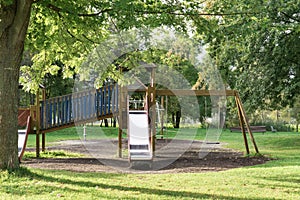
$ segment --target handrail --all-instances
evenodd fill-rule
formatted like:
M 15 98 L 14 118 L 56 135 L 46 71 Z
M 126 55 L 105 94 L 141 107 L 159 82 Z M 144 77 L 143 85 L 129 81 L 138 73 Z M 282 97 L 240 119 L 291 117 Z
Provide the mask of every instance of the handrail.
M 40 123 L 41 130 L 45 130 L 62 126 L 64 126 L 76 123 L 81 124 L 94 119 L 95 121 L 100 118 L 104 118 L 106 116 L 110 116 L 118 111 L 118 86 L 115 84 L 105 86 L 99 89 L 94 89 L 61 96 L 57 97 L 50 98 L 40 102 L 41 116 L 41 125 Z

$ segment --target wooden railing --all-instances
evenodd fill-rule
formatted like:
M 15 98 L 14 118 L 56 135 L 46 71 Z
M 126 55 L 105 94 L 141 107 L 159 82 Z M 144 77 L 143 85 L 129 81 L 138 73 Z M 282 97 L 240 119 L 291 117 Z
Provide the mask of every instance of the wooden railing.
M 18 126 L 20 127 L 24 127 L 28 124 L 27 123 L 28 116 L 30 116 L 30 109 L 28 108 L 19 108 L 18 111 Z
M 115 83 L 114 85 L 108 85 L 96 90 L 96 89 L 84 91 L 62 96 L 52 98 L 41 101 L 40 105 L 41 109 L 40 120 L 41 124 L 40 125 L 41 130 L 45 130 L 69 125 L 78 124 L 95 121 L 98 119 L 102 119 L 110 116 L 118 112 L 118 87 Z

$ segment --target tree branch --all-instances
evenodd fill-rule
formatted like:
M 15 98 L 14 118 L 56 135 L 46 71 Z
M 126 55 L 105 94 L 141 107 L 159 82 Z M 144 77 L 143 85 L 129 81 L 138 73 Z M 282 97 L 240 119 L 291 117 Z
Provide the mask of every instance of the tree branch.
M 284 12 L 281 12 L 281 13 L 290 19 L 291 19 L 297 22 L 300 22 L 300 20 L 295 18 L 296 17 L 291 16 Z
M 48 4 L 47 7 L 54 11 L 59 13 L 60 12 L 64 12 L 69 14 L 73 14 L 78 16 L 81 17 L 92 17 L 97 16 L 103 13 L 108 12 L 113 10 L 111 8 L 107 8 L 95 13 L 74 13 L 67 10 L 65 10 L 59 7 L 52 4 Z
M 56 12 L 61 12 L 62 10 L 62 9 L 52 4 L 48 4 L 47 7 Z
M 42 0 L 33 0 L 33 3 L 37 3 L 41 1 Z
M 11 30 L 16 31 L 18 31 L 11 35 L 15 38 L 11 41 L 17 42 L 19 40 L 23 40 L 24 33 L 25 34 L 26 34 L 29 22 L 31 9 L 32 2 L 31 0 L 23 1 L 18 0 L 15 4 L 16 8 L 15 13 L 16 11 L 13 21 L 13 25 L 15 28 Z
M 139 10 L 133 10 L 133 12 L 140 14 L 168 14 L 178 16 L 226 16 L 245 15 L 250 15 L 257 14 L 259 13 L 251 12 L 242 12 L 224 13 L 210 13 L 190 12 L 185 12 L 179 11 L 181 12 L 171 11 L 167 11 L 163 10 L 159 11 Z M 98 12 L 92 13 L 74 13 L 67 10 L 63 10 L 63 9 L 52 4 L 48 4 L 47 7 L 56 12 L 63 12 L 76 15 L 82 17 L 92 17 L 97 16 L 103 13 L 108 12 L 114 10 L 111 8 L 107 8 L 102 10 Z M 132 12 L 132 10 L 129 11 Z
M 84 34 L 81 35 L 87 40 L 94 44 L 95 44 L 97 43 L 93 40 L 89 38 Z
M 209 13 L 191 12 L 185 12 L 167 11 L 147 11 L 135 10 L 134 12 L 138 13 L 147 14 L 167 14 L 181 16 L 227 16 L 244 15 L 249 15 L 258 14 L 260 13 L 250 12 L 245 12 L 227 13 Z
M 108 9 L 104 9 L 98 12 L 94 13 L 89 13 L 91 14 L 85 13 L 80 13 L 76 15 L 80 16 L 85 17 L 90 17 L 97 16 L 103 13 L 108 12 L 114 10 L 110 8 L 106 8 Z
M 80 42 L 84 43 L 84 41 L 77 37 L 72 33 L 71 33 L 69 29 L 66 29 L 67 33 L 73 38 Z

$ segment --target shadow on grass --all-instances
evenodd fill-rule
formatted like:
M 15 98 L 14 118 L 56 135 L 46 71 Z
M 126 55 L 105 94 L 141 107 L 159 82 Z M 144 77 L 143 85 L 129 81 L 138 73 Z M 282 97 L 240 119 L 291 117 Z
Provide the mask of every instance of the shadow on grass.
M 49 194 L 53 191 L 58 190 L 62 190 L 61 185 L 67 184 L 82 188 L 82 193 L 87 192 L 86 188 L 99 188 L 111 190 L 115 190 L 114 196 L 108 196 L 106 193 L 105 197 L 100 191 L 98 197 L 102 197 L 114 199 L 121 197 L 118 191 L 133 192 L 138 192 L 147 195 L 157 195 L 156 199 L 161 197 L 165 199 L 174 198 L 183 199 L 181 198 L 198 199 L 227 199 L 240 200 L 244 199 L 253 200 L 257 200 L 261 198 L 245 198 L 225 196 L 216 194 L 207 194 L 199 192 L 176 191 L 163 189 L 157 189 L 141 187 L 106 184 L 100 182 L 81 181 L 71 180 L 75 177 L 81 177 L 88 179 L 88 177 L 93 175 L 93 179 L 95 176 L 99 176 L 99 179 L 104 178 L 111 178 L 115 176 L 122 176 L 122 174 L 108 174 L 104 173 L 94 174 L 88 174 L 84 173 L 80 174 L 76 173 L 70 173 L 69 175 L 70 179 L 54 177 L 58 174 L 55 172 L 52 174 L 55 176 L 50 176 L 37 173 L 25 168 L 22 168 L 13 172 L 14 176 L 18 178 L 26 178 L 31 180 L 47 182 L 52 183 L 51 186 L 41 187 L 42 188 L 36 190 L 31 188 L 30 192 L 34 190 L 34 194 Z M 9 193 L 21 196 L 26 195 L 26 190 L 20 192 L 20 188 L 16 187 L 17 188 L 9 188 Z M 71 189 L 70 187 L 66 187 L 62 189 L 67 192 L 80 192 L 79 189 Z M 3 189 L 8 189 L 4 182 L 2 185 Z M 39 184 L 35 187 L 39 188 Z M 58 186 L 52 186 L 56 184 Z
M 280 188 L 285 189 L 285 190 L 289 188 L 295 190 L 295 189 L 298 190 L 298 194 L 300 190 L 299 186 L 300 182 L 299 172 L 297 170 L 297 172 L 286 174 L 282 174 L 274 175 L 267 177 L 255 177 L 258 179 L 263 179 L 264 181 L 268 181 L 268 183 L 264 183 L 260 182 L 259 185 L 262 187 L 267 187 L 275 189 L 276 188 Z

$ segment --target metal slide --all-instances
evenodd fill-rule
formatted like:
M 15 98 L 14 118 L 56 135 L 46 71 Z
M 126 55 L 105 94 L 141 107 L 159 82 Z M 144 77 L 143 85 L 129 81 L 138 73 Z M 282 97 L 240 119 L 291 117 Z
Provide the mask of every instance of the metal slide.
M 25 150 L 28 137 L 29 131 L 30 133 L 30 126 L 31 118 L 29 115 L 27 119 L 26 129 L 18 130 L 18 155 L 19 161 L 20 163 Z
M 131 110 L 129 111 L 128 122 L 128 145 L 129 157 L 129 161 L 148 161 L 152 160 L 152 153 L 150 143 L 150 137 L 149 124 L 148 115 L 147 111 L 143 110 Z

